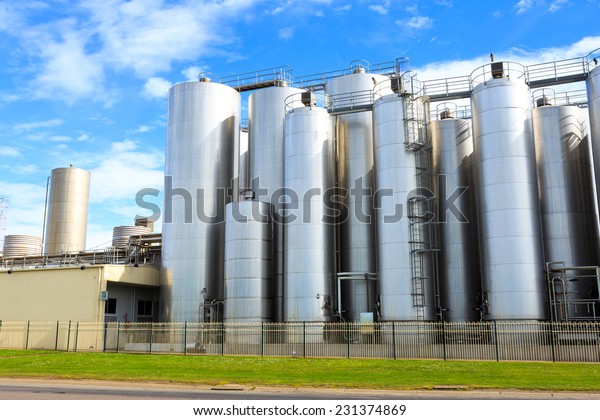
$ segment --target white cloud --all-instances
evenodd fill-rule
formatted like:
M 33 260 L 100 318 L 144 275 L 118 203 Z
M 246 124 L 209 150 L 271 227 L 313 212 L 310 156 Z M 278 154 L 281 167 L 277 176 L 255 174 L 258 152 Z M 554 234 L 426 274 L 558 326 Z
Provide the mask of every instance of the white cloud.
M 49 139 L 50 141 L 55 142 L 69 142 L 73 139 L 71 137 L 62 135 L 56 135 L 54 136 L 50 136 Z
M 188 81 L 198 81 L 199 77 L 201 73 L 205 72 L 205 70 L 197 66 L 190 66 L 185 69 L 181 72 L 185 77 L 187 82 Z
M 14 131 L 18 133 L 28 131 L 36 130 L 40 128 L 47 128 L 60 126 L 64 124 L 64 121 L 61 119 L 50 119 L 50 120 L 28 123 L 23 123 L 17 124 L 13 127 Z
M 435 3 L 442 6 L 447 7 L 453 7 L 453 1 L 451 0 L 436 0 Z
M 383 5 L 369 5 L 368 9 L 382 15 L 387 15 L 388 13 L 388 12 L 387 8 Z
M 168 94 L 169 90 L 173 84 L 167 80 L 159 77 L 150 77 L 146 82 L 144 86 L 142 94 L 148 98 L 166 98 Z
M 283 28 L 278 31 L 278 37 L 283 40 L 287 41 L 293 38 L 294 34 L 294 28 L 290 27 L 286 27 L 288 28 Z
M 16 148 L 8 146 L 0 146 L 0 156 L 5 157 L 19 157 L 22 153 Z
M 347 4 L 333 9 L 334 11 L 339 13 L 346 12 L 350 11 L 352 9 L 352 5 L 351 4 Z
M 562 9 L 563 6 L 567 6 L 571 4 L 570 3 L 569 0 L 554 0 L 551 4 L 549 8 L 549 12 L 555 12 L 561 9 Z
M 416 29 L 416 30 L 432 28 L 430 27 L 433 25 L 433 21 L 430 17 L 422 16 L 414 16 L 410 18 L 403 20 L 397 20 L 395 23 L 400 26 L 405 26 L 411 29 Z
M 515 9 L 517 14 L 522 14 L 526 12 L 531 9 L 534 5 L 534 0 L 521 0 L 517 3 L 516 3 L 513 9 Z
M 147 125 L 141 125 L 136 128 L 128 131 L 128 133 L 135 134 L 139 134 L 148 132 L 153 130 L 155 128 L 154 127 Z
M 4 233 L 8 235 L 15 234 L 42 236 L 42 231 L 44 207 L 45 195 L 46 187 L 44 178 L 43 185 L 24 183 L 9 183 L 0 180 L 0 189 L 3 197 L 8 199 L 9 203 L 7 209 L 4 211 L 6 231 Z

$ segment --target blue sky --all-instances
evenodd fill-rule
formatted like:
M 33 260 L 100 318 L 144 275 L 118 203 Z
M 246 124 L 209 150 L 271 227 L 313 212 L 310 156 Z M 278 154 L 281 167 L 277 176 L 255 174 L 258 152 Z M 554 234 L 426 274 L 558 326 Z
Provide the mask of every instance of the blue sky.
M 166 129 L 167 90 L 172 84 L 195 79 L 201 71 L 221 77 L 289 64 L 296 76 L 347 68 L 352 60 L 361 59 L 380 64 L 406 55 L 422 80 L 465 75 L 487 62 L 490 51 L 499 60 L 509 60 L 529 64 L 583 56 L 600 47 L 600 0 L 412 1 L 365 1 L 311 0 L 266 1 L 232 0 L 210 2 L 145 0 L 15 1 L 0 1 L 0 197 L 8 198 L 1 234 L 30 234 L 41 236 L 46 180 L 52 168 L 73 165 L 92 171 L 92 181 L 87 248 L 109 246 L 113 226 L 131 224 L 140 210 L 134 202 L 135 193 L 142 188 L 162 188 Z

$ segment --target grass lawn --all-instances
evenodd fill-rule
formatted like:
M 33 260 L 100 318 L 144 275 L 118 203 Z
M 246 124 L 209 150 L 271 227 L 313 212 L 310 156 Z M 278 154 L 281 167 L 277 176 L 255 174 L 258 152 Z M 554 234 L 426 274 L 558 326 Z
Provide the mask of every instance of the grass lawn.
M 441 385 L 461 385 L 472 389 L 495 388 L 556 391 L 600 391 L 600 364 L 513 362 L 487 362 L 465 361 L 332 359 L 210 356 L 156 355 L 36 351 L 0 350 L 0 377 L 83 379 L 166 382 L 211 385 L 233 383 L 247 385 L 344 388 L 365 389 L 427 389 Z

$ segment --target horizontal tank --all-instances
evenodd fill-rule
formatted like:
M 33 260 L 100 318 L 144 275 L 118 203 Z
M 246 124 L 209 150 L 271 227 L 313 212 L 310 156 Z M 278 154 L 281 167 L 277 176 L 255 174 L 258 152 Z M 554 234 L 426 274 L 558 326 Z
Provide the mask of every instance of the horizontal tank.
M 479 305 L 477 300 L 481 292 L 481 284 L 479 271 L 477 247 L 477 233 L 474 202 L 472 175 L 473 141 L 470 120 L 447 118 L 436 121 L 432 121 L 430 125 L 433 160 L 433 171 L 437 178 L 435 193 L 437 200 L 437 219 L 439 230 L 439 246 L 438 267 L 442 313 L 443 319 L 452 322 L 469 322 L 479 320 L 480 314 L 475 310 Z
M 238 141 L 240 126 L 240 93 L 227 86 L 206 81 L 180 83 L 170 88 L 169 97 L 165 174 L 165 205 L 163 211 L 162 261 L 161 278 L 161 320 L 171 322 L 218 320 L 219 306 L 223 299 L 223 277 L 225 225 L 224 221 L 225 205 L 232 199 L 226 194 L 232 183 L 235 147 Z
M 273 309 L 272 240 L 271 204 L 262 202 L 245 200 L 231 203 L 226 206 L 225 245 L 225 287 L 224 322 L 271 322 Z
M 42 240 L 40 237 L 28 235 L 6 235 L 4 238 L 3 251 L 2 255 L 4 259 L 15 258 L 27 256 L 35 256 L 41 254 L 42 244 Z
M 295 108 L 285 116 L 285 178 L 284 185 L 289 195 L 285 208 L 287 216 L 284 220 L 285 255 L 284 264 L 284 322 L 313 321 L 327 322 L 331 320 L 333 299 L 332 288 L 335 275 L 335 230 L 326 205 L 326 196 L 335 186 L 335 159 L 333 138 L 330 128 L 330 117 L 325 109 L 313 107 Z
M 376 84 L 387 79 L 386 76 L 367 73 L 361 65 L 355 67 L 353 73 L 341 76 L 329 81 L 325 88 L 329 98 L 330 107 L 334 113 L 340 112 L 335 117 L 335 125 L 338 154 L 338 183 L 342 197 L 341 204 L 347 213 L 340 226 L 340 239 L 339 243 L 340 263 L 339 271 L 345 273 L 355 273 L 359 276 L 376 271 L 376 245 L 373 200 L 373 122 L 372 111 L 366 110 L 360 112 L 344 113 L 343 109 L 349 107 L 369 107 L 372 103 L 372 93 Z M 361 313 L 374 312 L 375 300 L 368 302 L 368 298 L 376 296 L 376 282 L 370 282 L 370 290 L 367 290 L 367 283 L 362 281 L 343 281 L 341 285 L 342 303 L 342 317 L 349 322 L 359 322 Z
M 283 205 L 274 193 L 284 187 L 284 124 L 286 108 L 291 109 L 304 106 L 300 99 L 303 90 L 284 86 L 275 86 L 257 90 L 250 95 L 248 101 L 249 130 L 248 135 L 248 187 L 254 191 L 256 200 L 272 203 L 275 217 L 281 212 Z M 273 238 L 274 253 L 273 257 L 274 293 L 274 321 L 281 322 L 283 314 L 283 230 L 278 222 L 273 227 Z
M 419 197 L 417 170 L 422 158 L 427 158 L 427 149 L 407 149 L 404 121 L 406 103 L 403 96 L 392 94 L 381 97 L 375 101 L 373 108 L 375 169 L 375 185 L 378 193 L 376 222 L 377 228 L 377 273 L 379 285 L 380 305 L 380 320 L 389 321 L 434 320 L 436 311 L 432 258 L 428 241 L 431 225 L 422 220 L 412 217 L 411 206 L 421 206 L 422 202 L 413 200 Z M 424 209 L 420 208 L 415 215 L 425 215 Z
M 510 72 L 512 78 L 495 76 L 476 86 L 471 95 L 477 197 L 483 290 L 484 320 L 547 320 L 547 299 L 544 268 L 540 214 L 531 110 L 531 98 L 528 87 L 519 76 L 519 72 L 515 69 Z
M 44 254 L 55 254 L 84 251 L 86 247 L 86 241 L 90 184 L 90 172 L 76 167 L 72 166 L 65 168 L 57 168 L 52 170 L 49 185 L 49 191 L 47 203 L 44 242 Z

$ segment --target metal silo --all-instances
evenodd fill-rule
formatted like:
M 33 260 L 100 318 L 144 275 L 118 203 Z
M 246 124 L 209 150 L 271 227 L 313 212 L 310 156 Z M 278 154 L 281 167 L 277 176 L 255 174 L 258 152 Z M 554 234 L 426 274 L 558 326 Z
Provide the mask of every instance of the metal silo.
M 528 87 L 523 80 L 524 68 L 512 63 L 492 63 L 492 70 L 488 65 L 473 73 L 479 75 L 472 78 L 474 86 L 471 94 L 478 213 L 483 291 L 483 315 L 485 320 L 543 320 L 547 318 L 547 299 L 544 271 L 540 214 L 533 133 L 531 118 L 531 99 Z
M 331 320 L 333 299 L 332 287 L 335 276 L 335 231 L 333 221 L 326 219 L 331 216 L 325 202 L 326 194 L 335 187 L 335 164 L 334 143 L 330 128 L 330 118 L 325 108 L 307 107 L 297 108 L 287 114 L 285 120 L 285 178 L 284 185 L 289 198 L 285 207 L 287 215 L 284 221 L 285 254 L 284 263 L 284 322 L 305 321 L 318 321 L 325 322 Z
M 41 255 L 42 239 L 39 237 L 27 235 L 6 235 L 4 238 L 3 251 L 2 255 L 4 259 L 16 258 L 20 257 Z
M 272 278 L 272 242 L 271 205 L 263 202 L 245 200 L 231 203 L 226 206 L 225 245 L 225 286 L 224 321 L 239 322 L 271 322 L 273 309 Z
M 571 106 L 542 106 L 533 109 L 533 122 L 539 183 L 545 258 L 546 262 L 561 263 L 552 266 L 572 267 L 595 266 L 599 264 L 598 249 L 599 236 L 597 204 L 595 199 L 593 169 L 591 150 L 587 129 L 587 110 Z M 575 304 L 574 301 L 588 301 L 597 295 L 597 279 L 584 276 L 584 271 L 576 270 L 571 273 L 577 281 L 571 281 L 557 274 L 552 274 L 551 299 L 557 310 L 568 306 L 568 313 L 555 312 L 560 320 L 593 316 L 590 305 L 586 303 Z
M 144 235 L 152 233 L 152 228 L 144 226 L 114 226 L 113 229 L 112 242 L 112 246 L 115 247 L 123 248 L 127 246 L 129 242 L 130 236 L 140 235 Z
M 590 71 L 586 81 L 587 94 L 589 118 L 589 128 L 593 153 L 593 158 L 595 171 L 595 183 L 597 190 L 600 185 L 600 65 Z M 597 194 L 597 199 L 600 200 L 600 193 Z
M 299 94 L 304 91 L 299 89 L 282 86 L 276 86 L 257 90 L 249 96 L 248 107 L 249 122 L 248 143 L 248 160 L 249 186 L 254 192 L 256 200 L 272 203 L 275 217 L 281 212 L 283 205 L 274 193 L 284 187 L 284 123 L 286 108 L 303 107 Z M 274 321 L 278 322 L 282 321 L 283 289 L 283 230 L 277 222 L 273 226 L 274 265 L 273 269 L 274 281 Z M 294 100 L 285 101 L 287 97 L 298 98 Z
M 384 95 L 375 101 L 373 108 L 375 171 L 375 184 L 378 196 L 376 216 L 377 234 L 377 271 L 380 300 L 380 321 L 393 321 L 434 320 L 436 307 L 431 248 L 431 228 L 428 211 L 425 204 L 431 196 L 427 197 L 427 191 L 420 190 L 419 179 L 419 169 L 426 170 L 425 166 L 430 152 L 425 144 L 420 144 L 424 139 L 415 137 L 411 142 L 407 136 L 407 128 L 408 116 L 418 107 L 423 105 L 420 99 L 399 94 Z
M 49 185 L 46 215 L 44 241 L 44 254 L 56 254 L 68 252 L 77 252 L 85 250 L 87 229 L 90 182 L 90 172 L 71 166 L 67 168 L 57 168 L 52 170 Z
M 354 109 L 370 105 L 372 101 L 372 94 L 375 84 L 387 79 L 385 76 L 366 73 L 364 66 L 358 65 L 353 69 L 353 73 L 341 76 L 329 81 L 326 86 L 326 92 L 329 96 L 330 107 L 335 115 L 335 133 L 338 152 L 338 184 L 341 193 L 346 195 L 343 201 L 348 216 L 341 222 L 339 247 L 340 259 L 339 271 L 346 275 L 354 273 L 358 280 L 344 280 L 341 285 L 342 305 L 342 315 L 345 320 L 352 322 L 360 322 L 360 314 L 366 312 L 374 312 L 376 289 L 375 281 L 369 282 L 370 290 L 366 286 L 367 282 L 361 279 L 365 274 L 376 272 L 376 246 L 373 200 L 373 120 L 371 111 L 344 113 L 337 113 L 338 104 L 341 109 L 351 104 Z
M 240 94 L 228 86 L 204 81 L 178 84 L 170 89 L 169 96 L 165 174 L 165 204 L 164 208 L 161 283 L 161 319 L 169 322 L 219 320 L 223 296 L 224 227 L 225 204 L 230 201 L 226 193 L 232 182 L 235 148 L 239 135 L 240 113 Z
M 445 320 L 453 322 L 467 322 L 479 320 L 480 314 L 474 309 L 479 306 L 477 300 L 481 292 L 481 283 L 478 264 L 477 235 L 472 178 L 472 164 L 473 142 L 470 120 L 445 118 L 430 123 L 431 140 L 433 151 L 433 172 L 437 177 L 435 193 L 437 201 L 437 221 L 439 229 L 439 248 L 438 267 L 442 315 Z

